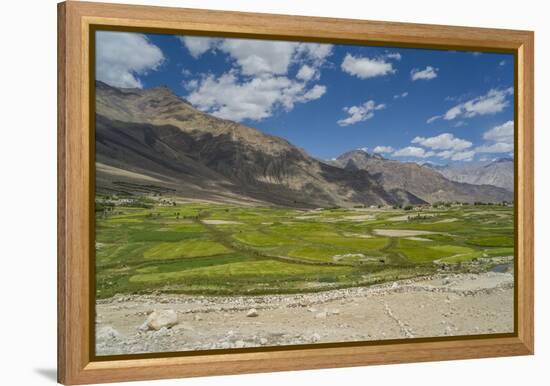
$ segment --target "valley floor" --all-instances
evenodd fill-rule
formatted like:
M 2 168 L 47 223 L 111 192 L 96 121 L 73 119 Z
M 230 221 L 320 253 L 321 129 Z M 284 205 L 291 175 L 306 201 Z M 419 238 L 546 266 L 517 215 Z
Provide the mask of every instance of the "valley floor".
M 431 276 L 377 285 L 304 294 L 224 297 L 177 295 L 119 295 L 97 301 L 96 340 L 96 355 L 106 355 L 201 350 L 358 341 L 502 333 L 513 332 L 514 298 L 514 278 L 512 272 L 502 272 L 439 274 Z M 153 310 L 175 310 L 179 322 L 171 328 L 145 332 L 138 329 Z M 257 316 L 247 316 L 252 309 L 257 310 Z

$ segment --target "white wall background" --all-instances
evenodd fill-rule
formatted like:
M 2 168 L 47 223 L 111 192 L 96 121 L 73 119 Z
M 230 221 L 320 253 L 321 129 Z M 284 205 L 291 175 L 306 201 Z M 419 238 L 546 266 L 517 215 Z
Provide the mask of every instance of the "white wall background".
M 56 360 L 56 0 L 27 0 L 4 2 L 2 6 L 0 73 L 0 228 L 0 311 L 0 351 L 2 360 L 0 385 L 46 385 L 54 383 Z M 536 30 L 536 38 L 536 315 L 536 356 L 525 357 L 369 367 L 346 369 L 275 373 L 135 383 L 141 385 L 154 385 L 233 386 L 294 384 L 335 385 L 394 384 L 401 383 L 410 386 L 486 384 L 509 385 L 527 384 L 534 385 L 546 384 L 550 357 L 550 304 L 547 298 L 550 288 L 548 255 L 550 248 L 546 238 L 550 228 L 549 172 L 550 160 L 549 105 L 550 31 L 545 1 L 536 0 L 511 1 L 503 0 L 464 0 L 451 2 L 438 0 L 395 1 L 247 0 L 132 0 L 131 3 L 244 11 L 457 25 Z

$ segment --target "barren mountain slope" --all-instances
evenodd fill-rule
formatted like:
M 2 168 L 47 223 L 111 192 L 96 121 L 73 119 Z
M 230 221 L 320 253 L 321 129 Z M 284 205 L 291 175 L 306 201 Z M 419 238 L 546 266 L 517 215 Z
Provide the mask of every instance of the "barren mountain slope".
M 355 150 L 343 154 L 337 158 L 336 162 L 344 168 L 356 170 L 366 170 L 374 177 L 387 189 L 403 189 L 428 202 L 443 201 L 451 201 L 472 202 L 476 201 L 487 202 L 496 202 L 512 199 L 512 194 L 503 188 L 487 185 L 476 185 L 451 181 L 437 171 L 430 168 L 421 166 L 412 162 L 403 162 L 386 159 L 376 154 L 370 154 L 362 150 Z
M 181 196 L 226 201 L 260 201 L 274 204 L 307 207 L 340 205 L 371 204 L 422 203 L 421 199 L 397 187 L 386 189 L 365 170 L 348 170 L 320 162 L 282 138 L 265 134 L 257 130 L 232 121 L 220 119 L 199 111 L 164 87 L 152 89 L 118 89 L 97 81 L 96 94 L 96 141 L 97 161 L 109 167 L 98 169 L 97 187 L 99 191 L 111 192 L 115 191 L 138 192 L 146 185 L 161 186 Z M 158 182 L 147 182 L 140 176 L 154 177 Z M 113 170 L 132 172 L 122 176 L 123 172 L 113 173 Z

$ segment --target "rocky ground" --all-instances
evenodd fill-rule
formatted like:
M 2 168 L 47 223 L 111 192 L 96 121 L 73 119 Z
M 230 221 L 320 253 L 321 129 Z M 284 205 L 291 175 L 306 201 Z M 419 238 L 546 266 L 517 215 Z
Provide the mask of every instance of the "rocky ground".
M 487 272 L 479 274 L 446 274 L 367 287 L 344 289 L 308 294 L 232 297 L 203 297 L 179 295 L 117 296 L 97 302 L 96 338 L 96 355 L 105 355 L 233 348 L 358 341 L 513 332 L 513 290 L 514 280 L 512 272 Z

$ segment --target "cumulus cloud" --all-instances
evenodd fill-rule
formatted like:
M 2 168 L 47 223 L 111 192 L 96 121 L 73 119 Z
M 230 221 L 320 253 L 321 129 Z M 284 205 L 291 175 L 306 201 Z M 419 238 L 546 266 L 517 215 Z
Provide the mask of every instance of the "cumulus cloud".
M 341 64 L 341 69 L 345 72 L 351 75 L 356 76 L 361 79 L 365 79 L 387 75 L 395 73 L 392 63 L 380 58 L 356 57 L 348 53 Z
M 439 157 L 444 159 L 448 159 L 456 161 L 472 161 L 476 153 L 476 151 L 472 150 L 462 151 L 446 150 L 435 154 Z
M 308 81 L 317 76 L 317 71 L 313 67 L 306 64 L 304 64 L 299 70 L 297 73 L 296 78 L 297 78 L 304 81 Z
M 506 122 L 491 129 L 484 133 L 483 137 L 487 140 L 495 141 L 496 142 L 513 143 L 514 139 L 514 121 L 510 120 Z
M 298 103 L 304 103 L 321 98 L 327 91 L 326 86 L 312 83 L 320 78 L 320 69 L 332 52 L 333 46 L 328 44 L 269 41 L 253 39 L 220 39 L 189 37 L 179 37 L 182 43 L 196 59 L 209 50 L 226 54 L 230 60 L 232 69 L 219 76 L 210 74 L 184 82 L 184 87 L 190 92 L 186 97 L 196 108 L 221 118 L 239 121 L 247 119 L 258 121 L 269 117 L 279 108 L 289 111 Z M 290 66 L 299 66 L 294 78 L 289 75 Z
M 417 136 L 410 143 L 419 146 L 410 146 L 395 150 L 390 146 L 379 146 L 374 149 L 375 152 L 390 154 L 395 157 L 410 157 L 421 158 L 436 157 L 447 160 L 467 162 L 472 161 L 478 155 L 485 154 L 508 153 L 513 154 L 514 148 L 514 120 L 509 120 L 486 131 L 482 136 L 486 142 L 477 147 L 473 147 L 473 143 L 467 140 L 456 137 L 450 133 L 445 133 L 431 137 L 423 137 Z
M 376 153 L 380 153 L 389 154 L 394 152 L 396 150 L 391 146 L 377 146 L 374 148 L 374 152 Z
M 278 41 L 266 41 L 250 39 L 225 39 L 219 48 L 234 58 L 241 69 L 244 75 L 277 74 L 286 74 L 297 46 L 297 43 Z
M 143 75 L 150 71 L 157 70 L 165 60 L 163 53 L 158 47 L 149 41 L 145 35 L 133 33 L 104 31 L 98 31 L 96 34 L 96 78 L 113 86 L 127 88 L 142 88 L 143 86 L 138 75 Z
M 193 36 L 178 36 L 178 38 L 181 42 L 188 50 L 192 57 L 197 58 L 206 52 L 216 47 L 221 43 L 221 39 L 207 37 Z
M 439 75 L 437 73 L 438 69 L 431 66 L 427 66 L 426 68 L 422 70 L 416 68 L 411 71 L 411 78 L 413 81 L 420 80 L 430 80 L 435 78 Z
M 505 153 L 513 151 L 514 147 L 513 144 L 501 143 L 493 143 L 495 144 L 487 145 L 483 145 L 476 148 L 475 151 L 479 153 Z
M 190 102 L 199 109 L 221 118 L 239 121 L 246 119 L 259 121 L 272 115 L 274 110 L 279 107 L 287 111 L 293 110 L 295 104 L 308 102 L 320 98 L 326 91 L 326 87 L 322 85 L 316 85 L 308 88 L 305 83 L 290 79 L 284 76 L 268 76 L 253 78 L 249 80 L 241 80 L 238 76 L 236 71 L 231 71 L 218 77 L 211 75 L 206 76 L 198 82 L 187 97 Z
M 486 94 L 469 100 L 459 104 L 451 108 L 443 115 L 443 119 L 448 120 L 452 120 L 458 118 L 470 118 L 481 115 L 495 114 L 504 110 L 509 104 L 508 96 L 513 95 L 514 91 L 512 87 L 505 89 L 492 89 Z
M 436 154 L 432 151 L 427 151 L 424 149 L 419 147 L 409 146 L 400 149 L 394 152 L 392 156 L 401 157 L 407 157 L 426 158 L 434 156 Z
M 256 76 L 268 74 L 280 75 L 287 74 L 290 65 L 294 62 L 309 61 L 314 68 L 323 64 L 327 57 L 331 55 L 333 46 L 329 44 L 288 42 L 280 41 L 272 41 L 253 39 L 238 39 L 234 38 L 222 39 L 203 37 L 180 36 L 179 39 L 193 57 L 197 58 L 209 50 L 216 50 L 226 53 L 235 61 L 235 65 L 240 68 L 242 75 Z
M 458 152 L 452 155 L 451 160 L 458 161 L 472 161 L 476 153 L 476 152 L 472 150 L 467 150 L 469 151 Z
M 312 61 L 316 66 L 323 64 L 326 59 L 331 55 L 332 55 L 333 45 L 329 44 L 313 43 L 298 43 L 296 47 L 296 53 L 295 55 L 298 60 L 303 59 Z
M 374 100 L 370 100 L 362 104 L 356 106 L 344 107 L 343 109 L 348 115 L 348 117 L 344 119 L 338 120 L 337 123 L 340 126 L 346 126 L 350 125 L 370 119 L 374 116 L 374 111 L 384 109 L 386 106 L 383 104 L 377 104 Z
M 456 151 L 463 150 L 472 147 L 472 142 L 462 139 L 456 137 L 450 133 L 444 133 L 437 136 L 431 137 L 421 137 L 417 136 L 410 142 L 414 144 L 418 144 L 435 150 L 446 150 L 448 149 Z
M 480 146 L 475 149 L 477 153 L 503 153 L 512 152 L 514 149 L 514 121 L 510 120 L 502 124 L 494 127 L 484 133 L 483 138 L 490 142 L 481 146 Z

